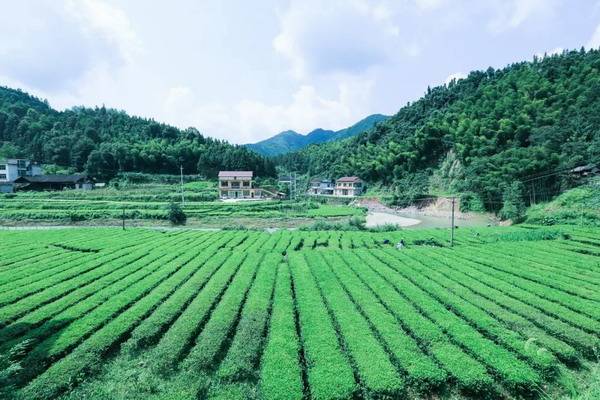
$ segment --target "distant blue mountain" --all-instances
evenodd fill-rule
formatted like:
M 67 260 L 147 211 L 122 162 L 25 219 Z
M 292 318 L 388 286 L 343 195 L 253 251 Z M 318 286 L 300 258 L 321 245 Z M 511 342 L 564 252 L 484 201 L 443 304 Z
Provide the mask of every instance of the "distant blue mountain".
M 376 124 L 389 118 L 389 116 L 378 114 L 373 114 L 363 119 L 350 127 L 336 131 L 320 129 L 316 129 L 305 135 L 300 134 L 292 130 L 284 131 L 268 139 L 252 144 L 245 145 L 254 151 L 263 155 L 273 156 L 299 150 L 310 145 L 344 139 L 369 130 Z

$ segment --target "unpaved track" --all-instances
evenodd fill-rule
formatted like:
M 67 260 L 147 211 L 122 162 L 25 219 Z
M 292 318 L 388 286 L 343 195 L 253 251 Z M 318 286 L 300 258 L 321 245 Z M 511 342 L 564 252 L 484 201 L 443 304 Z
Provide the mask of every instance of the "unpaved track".
M 370 228 L 384 225 L 389 224 L 396 225 L 401 227 L 405 227 L 417 225 L 421 223 L 421 221 L 417 219 L 404 217 L 388 213 L 382 212 L 368 212 L 366 219 L 366 227 Z

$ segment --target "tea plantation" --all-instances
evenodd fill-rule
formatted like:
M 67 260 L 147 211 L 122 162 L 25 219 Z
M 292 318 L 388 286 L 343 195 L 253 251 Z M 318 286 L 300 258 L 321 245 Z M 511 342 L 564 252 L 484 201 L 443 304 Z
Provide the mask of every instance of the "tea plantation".
M 0 231 L 0 366 L 0 397 L 24 399 L 85 398 L 120 399 L 238 399 L 469 398 L 549 398 L 565 385 L 565 375 L 584 373 L 597 364 L 600 336 L 600 231 L 580 227 L 524 227 L 458 229 L 454 247 L 449 247 L 447 229 L 384 232 L 216 231 L 121 229 L 106 228 Z

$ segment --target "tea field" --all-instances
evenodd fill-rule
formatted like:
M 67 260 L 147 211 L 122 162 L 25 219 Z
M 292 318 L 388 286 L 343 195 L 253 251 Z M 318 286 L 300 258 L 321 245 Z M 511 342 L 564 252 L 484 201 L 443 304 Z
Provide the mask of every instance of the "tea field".
M 0 198 L 0 221 L 65 221 L 74 222 L 92 220 L 167 220 L 169 203 L 164 201 L 134 200 L 109 200 L 104 196 L 80 198 L 45 197 L 38 193 L 33 194 L 25 193 L 23 194 L 11 195 L 7 198 Z M 366 212 L 362 208 L 339 205 L 330 205 L 307 201 L 246 201 L 238 203 L 229 203 L 217 201 L 188 201 L 181 207 L 189 218 L 199 219 L 214 218 L 228 218 L 233 220 L 240 217 L 245 217 L 265 219 L 274 218 L 318 218 L 363 216 Z M 56 192 L 46 192 L 51 195 Z
M 595 228 L 524 226 L 520 227 L 457 229 L 454 247 L 449 246 L 449 231 L 442 229 L 385 232 L 213 231 L 90 228 L 0 231 L 0 397 L 26 399 L 298 399 L 409 398 L 551 398 L 567 389 L 569 377 L 583 376 L 597 366 L 600 343 L 600 232 Z M 405 247 L 395 248 L 401 239 Z

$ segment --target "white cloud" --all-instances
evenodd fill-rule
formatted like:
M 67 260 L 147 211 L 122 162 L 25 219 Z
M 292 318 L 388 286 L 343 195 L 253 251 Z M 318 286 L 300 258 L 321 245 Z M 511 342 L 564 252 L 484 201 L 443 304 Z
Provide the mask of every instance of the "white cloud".
M 488 29 L 495 33 L 501 33 L 519 27 L 527 21 L 535 17 L 546 17 L 553 14 L 555 9 L 558 4 L 557 0 L 499 0 L 494 2 L 492 8 L 496 13 L 488 25 Z
M 588 49 L 598 49 L 600 46 L 600 23 L 596 28 L 593 34 L 585 46 L 587 50 Z
M 431 11 L 439 8 L 443 6 L 446 2 L 446 0 L 415 0 L 415 3 L 418 9 L 422 11 Z
M 293 75 L 298 78 L 306 78 L 314 74 L 323 74 L 340 73 L 359 74 L 374 66 L 385 63 L 389 58 L 394 48 L 401 44 L 399 40 L 399 28 L 391 18 L 391 11 L 383 4 L 374 5 L 362 0 L 346 1 L 335 0 L 328 2 L 312 1 L 292 1 L 289 8 L 281 15 L 280 22 L 281 30 L 273 41 L 274 49 L 290 61 Z
M 445 79 L 444 83 L 447 85 L 453 81 L 454 80 L 458 81 L 456 80 L 465 79 L 467 76 L 468 75 L 462 72 L 457 72 L 452 74 L 451 74 Z
M 66 10 L 75 18 L 79 20 L 82 28 L 87 34 L 93 37 L 99 35 L 105 40 L 117 48 L 125 60 L 130 61 L 141 50 L 142 46 L 127 16 L 122 10 L 100 0 L 67 0 L 65 4 Z
M 92 0 L 55 2 L 48 0 L 34 2 L 12 2 L 6 5 L 0 18 L 0 75 L 10 82 L 18 82 L 20 87 L 46 93 L 71 92 L 80 84 L 80 80 L 90 76 L 90 71 L 97 71 L 102 68 L 113 71 L 130 61 L 140 46 L 125 14 L 117 8 L 99 0 Z
M 268 104 L 262 101 L 245 99 L 230 108 L 223 105 L 201 103 L 188 87 L 174 87 L 169 90 L 164 105 L 164 117 L 169 121 L 185 121 L 184 124 L 198 127 L 200 131 L 226 139 L 236 143 L 245 143 L 254 142 L 267 138 L 280 131 L 291 129 L 306 133 L 318 127 L 326 129 L 340 129 L 355 123 L 357 115 L 366 116 L 370 111 L 369 106 L 373 82 L 358 80 L 351 80 L 338 85 L 336 96 L 329 98 L 320 95 L 313 85 L 301 85 L 287 104 Z

